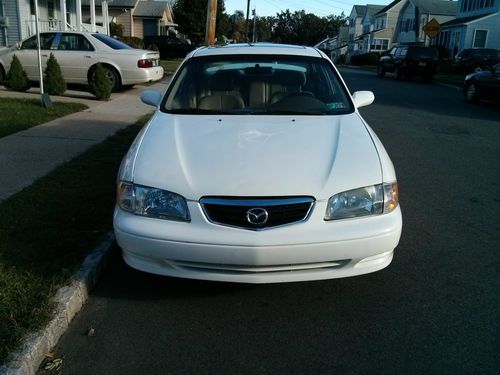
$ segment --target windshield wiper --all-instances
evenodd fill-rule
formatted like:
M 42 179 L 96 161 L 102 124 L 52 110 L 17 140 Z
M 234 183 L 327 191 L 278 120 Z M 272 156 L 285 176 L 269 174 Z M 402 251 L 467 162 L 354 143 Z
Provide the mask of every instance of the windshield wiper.
M 218 110 L 201 109 L 195 108 L 179 108 L 177 109 L 166 109 L 165 112 L 173 114 L 204 114 L 213 115 L 230 114 L 234 114 L 235 112 L 222 111 Z
M 328 113 L 326 112 L 320 112 L 316 111 L 312 112 L 308 111 L 302 111 L 283 109 L 284 110 L 275 109 L 271 109 L 262 113 L 262 114 L 266 114 L 293 115 L 325 115 Z

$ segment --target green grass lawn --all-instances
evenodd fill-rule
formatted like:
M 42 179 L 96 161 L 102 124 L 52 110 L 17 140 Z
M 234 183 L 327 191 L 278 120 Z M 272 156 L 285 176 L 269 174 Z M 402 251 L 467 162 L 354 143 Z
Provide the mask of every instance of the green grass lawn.
M 47 322 L 53 307 L 51 299 L 57 289 L 69 280 L 70 276 L 78 269 L 87 253 L 95 247 L 112 228 L 112 215 L 115 198 L 116 177 L 120 161 L 134 138 L 149 116 L 146 116 L 137 123 L 125 129 L 72 160 L 0 204 L 0 363 L 5 361 L 9 353 L 17 348 L 24 334 L 31 330 L 40 328 Z
M 39 99 L 0 98 L 0 138 L 8 135 L 49 121 L 88 108 L 84 105 L 79 103 L 69 103 L 55 102 L 51 108 L 43 108 L 40 103 Z
M 169 59 L 167 60 L 161 60 L 160 63 L 161 65 L 164 69 L 164 74 L 168 76 L 174 74 L 177 68 L 183 60 L 184 59 Z
M 438 73 L 434 76 L 434 80 L 437 82 L 448 84 L 458 87 L 462 87 L 464 81 L 465 75 L 460 74 L 444 73 Z

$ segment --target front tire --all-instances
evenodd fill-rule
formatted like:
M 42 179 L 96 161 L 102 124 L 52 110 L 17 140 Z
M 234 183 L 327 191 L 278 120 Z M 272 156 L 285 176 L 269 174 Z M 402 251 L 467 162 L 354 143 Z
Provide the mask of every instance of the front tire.
M 465 92 L 464 91 L 465 100 L 468 102 L 474 103 L 478 101 L 479 99 L 478 93 L 477 91 L 477 87 L 474 83 L 470 83 L 466 85 Z

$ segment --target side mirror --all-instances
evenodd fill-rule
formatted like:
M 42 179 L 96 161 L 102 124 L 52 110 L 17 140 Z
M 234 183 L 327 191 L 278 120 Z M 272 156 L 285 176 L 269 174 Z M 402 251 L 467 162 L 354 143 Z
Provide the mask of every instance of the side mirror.
M 352 96 L 355 106 L 358 108 L 372 104 L 375 98 L 373 92 L 369 91 L 355 91 Z
M 154 90 L 145 90 L 141 92 L 140 97 L 141 101 L 146 104 L 156 107 L 160 104 L 162 98 L 162 94 L 160 91 Z
M 18 41 L 15 45 L 16 49 L 20 50 L 21 48 L 21 43 L 19 42 Z

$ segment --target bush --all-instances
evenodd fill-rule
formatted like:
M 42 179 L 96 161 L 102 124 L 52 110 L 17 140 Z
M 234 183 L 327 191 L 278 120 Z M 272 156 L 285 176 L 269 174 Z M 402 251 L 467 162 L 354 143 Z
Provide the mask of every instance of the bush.
M 122 24 L 118 24 L 114 22 L 111 22 L 109 25 L 110 35 L 113 37 L 117 37 L 119 38 L 123 37 L 124 30 L 124 26 Z
M 45 90 L 48 94 L 53 95 L 62 95 L 66 91 L 67 87 L 66 82 L 63 76 L 59 65 L 54 55 L 51 52 L 49 58 L 47 62 L 47 66 L 44 72 L 44 84 Z
M 133 48 L 140 49 L 144 49 L 144 43 L 143 39 L 136 37 L 121 37 L 120 40 L 121 41 L 126 44 L 132 47 Z
M 110 98 L 111 92 L 111 85 L 108 79 L 105 74 L 105 70 L 99 62 L 95 67 L 90 80 L 89 87 L 89 91 L 94 95 L 100 100 L 106 100 Z
M 369 53 L 361 54 L 352 56 L 350 61 L 352 65 L 375 65 L 379 62 L 380 54 L 378 53 L 371 52 Z
M 9 72 L 7 74 L 6 78 L 4 82 L 4 86 L 13 90 L 23 92 L 28 90 L 31 86 L 31 84 L 27 77 L 27 75 L 20 62 L 16 55 L 13 56 Z

